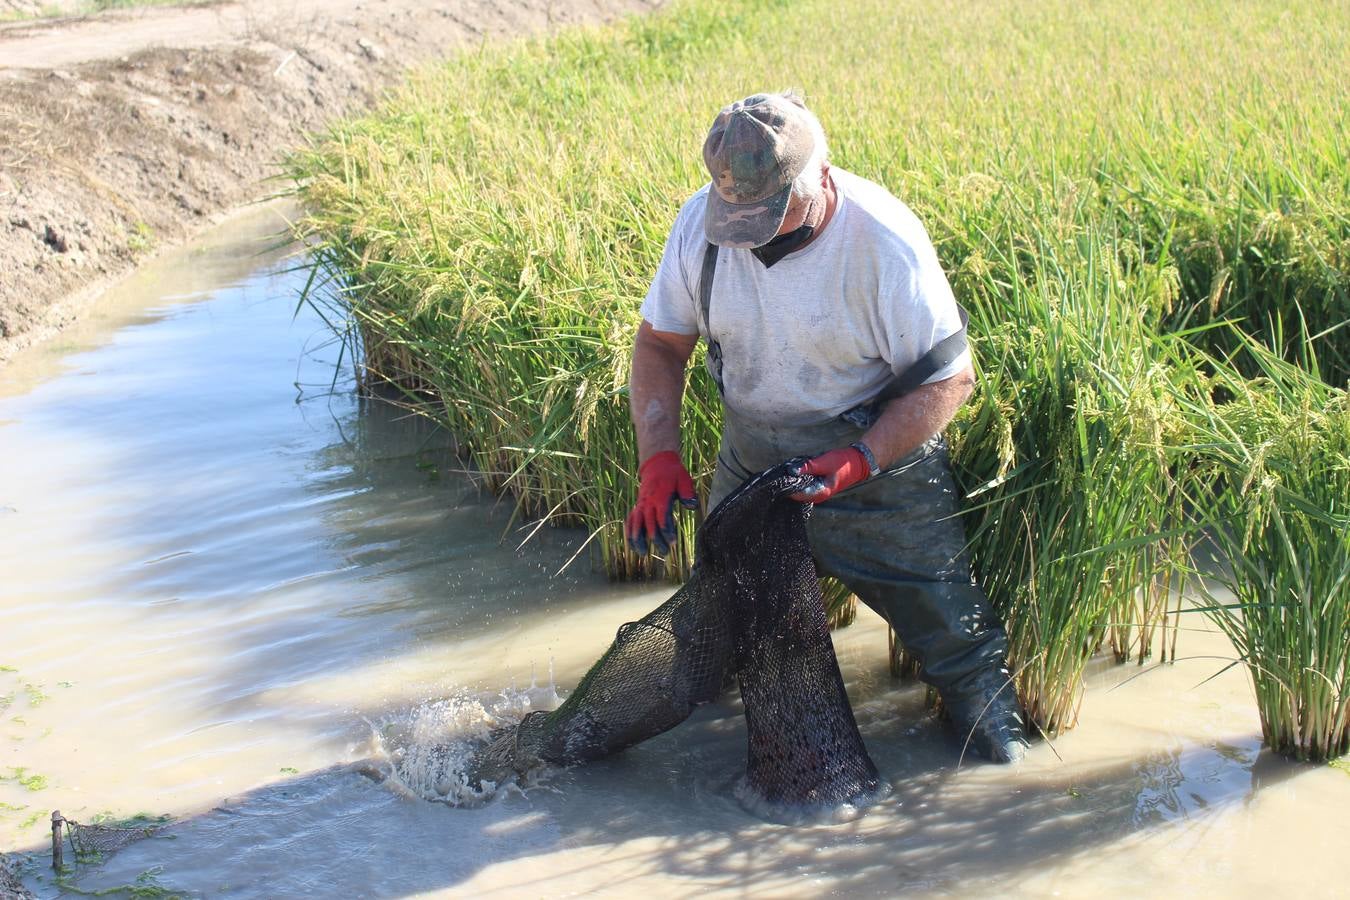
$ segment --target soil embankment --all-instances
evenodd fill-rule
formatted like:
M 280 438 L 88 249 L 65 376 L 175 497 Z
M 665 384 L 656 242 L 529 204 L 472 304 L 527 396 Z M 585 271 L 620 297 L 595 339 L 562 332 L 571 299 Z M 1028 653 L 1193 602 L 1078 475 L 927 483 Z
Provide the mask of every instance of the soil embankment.
M 61 328 L 98 289 L 158 247 L 178 242 L 224 211 L 285 187 L 269 181 L 278 153 L 335 115 L 367 106 L 409 66 L 491 37 L 534 32 L 569 24 L 601 21 L 659 6 L 664 0 L 455 0 L 431 4 L 409 0 L 296 0 L 280 3 L 242 0 L 179 8 L 153 7 L 74 18 L 0 24 L 0 355 L 1 363 L 19 348 Z

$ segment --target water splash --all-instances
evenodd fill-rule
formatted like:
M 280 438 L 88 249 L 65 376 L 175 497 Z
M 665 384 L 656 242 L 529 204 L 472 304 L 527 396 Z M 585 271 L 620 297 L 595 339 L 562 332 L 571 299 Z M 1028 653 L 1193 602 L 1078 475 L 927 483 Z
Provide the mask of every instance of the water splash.
M 532 676 L 530 685 L 522 689 L 513 684 L 495 694 L 456 693 L 446 698 L 425 701 L 408 711 L 392 715 L 372 724 L 375 758 L 383 763 L 383 782 L 411 797 L 458 806 L 475 806 L 486 802 L 508 785 L 485 781 L 480 784 L 472 783 L 468 767 L 476 751 L 488 743 L 493 736 L 514 725 L 532 711 L 555 709 L 562 701 L 550 670 L 548 682 L 540 686 Z M 537 782 L 538 774 L 531 776 L 530 784 Z

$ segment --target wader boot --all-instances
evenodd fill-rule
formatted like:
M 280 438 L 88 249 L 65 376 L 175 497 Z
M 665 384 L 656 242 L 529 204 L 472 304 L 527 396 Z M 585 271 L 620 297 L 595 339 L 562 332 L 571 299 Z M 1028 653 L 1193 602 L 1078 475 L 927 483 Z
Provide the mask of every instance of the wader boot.
M 945 444 L 937 435 L 882 473 L 817 505 L 808 523 L 808 534 L 818 573 L 835 577 L 889 623 L 905 648 L 922 662 L 922 679 L 937 689 L 962 742 L 987 759 L 1005 763 L 1021 759 L 1026 745 L 1021 709 L 1006 663 L 1007 640 L 1005 630 L 981 589 L 974 583 L 965 549 L 966 538 Z M 709 502 L 710 509 L 750 476 L 793 456 L 813 456 L 860 439 L 864 429 L 839 419 L 812 426 L 788 426 L 742 421 L 728 408 Z

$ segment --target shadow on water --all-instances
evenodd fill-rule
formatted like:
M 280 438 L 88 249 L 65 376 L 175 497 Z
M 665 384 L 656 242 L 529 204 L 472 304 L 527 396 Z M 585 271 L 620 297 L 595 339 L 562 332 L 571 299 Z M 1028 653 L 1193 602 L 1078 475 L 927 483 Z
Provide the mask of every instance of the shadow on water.
M 12 476 L 52 487 L 33 490 L 6 520 L 14 536 L 13 558 L 33 572 L 17 589 L 39 604 L 95 604 L 140 617 L 145 634 L 166 631 L 211 661 L 210 678 L 197 680 L 194 699 L 225 715 L 247 709 L 259 690 L 376 665 L 414 644 L 462 642 L 489 633 L 522 612 L 565 606 L 576 596 L 621 596 L 591 572 L 584 557 L 556 576 L 585 535 L 544 530 L 521 551 L 519 525 L 464 477 L 450 439 L 427 420 L 380 400 L 357 400 L 349 370 L 333 377 L 339 355 L 312 315 L 289 321 L 305 273 L 258 262 L 261 270 L 218 287 L 216 298 L 167 306 L 124 327 L 110 339 L 65 363 L 73 375 L 40 385 L 9 403 L 17 427 Z M 70 473 L 61 484 L 51 476 L 53 447 Z M 25 523 L 42 519 L 65 523 L 52 535 Z M 72 566 L 54 549 L 58 543 L 81 549 Z M 45 556 L 53 561 L 44 571 L 29 562 Z M 295 360 L 298 340 L 308 349 Z
M 1109 859 L 1112 844 L 1179 822 L 1196 828 L 1304 770 L 1248 745 L 1123 756 L 1071 773 L 1030 763 L 1020 773 L 985 764 L 954 768 L 954 742 L 928 721 L 920 720 L 920 691 L 890 692 L 900 714 L 877 722 L 862 714 L 867 742 L 895 793 L 860 818 L 844 824 L 790 827 L 766 825 L 738 809 L 729 790 L 744 765 L 744 729 L 736 702 L 728 699 L 704 708 L 682 727 L 608 760 L 557 774 L 525 794 L 509 794 L 480 809 L 457 809 L 400 796 L 345 766 L 319 771 L 236 796 L 123 851 L 79 880 L 84 891 L 132 882 L 140 872 L 163 866 L 162 884 L 195 895 L 245 897 L 296 896 L 342 889 L 359 896 L 398 896 L 465 885 L 491 867 L 498 867 L 473 893 L 549 894 L 598 883 L 592 868 L 603 864 L 605 889 L 656 876 L 676 879 L 688 889 L 793 891 L 827 880 L 831 891 L 852 896 L 986 887 L 1080 858 Z
M 547 531 L 521 551 L 509 515 L 462 477 L 449 440 L 424 420 L 384 403 L 357 400 L 347 372 L 333 379 L 338 353 L 314 316 L 291 317 L 305 274 L 254 254 L 258 240 L 247 234 L 206 249 L 165 255 L 169 273 L 146 271 L 62 345 L 37 348 L 0 377 L 0 573 L 0 623 L 6 676 L 62 685 L 61 693 L 30 714 L 5 763 L 42 771 L 51 781 L 43 802 L 75 811 L 192 808 L 208 796 L 266 779 L 296 756 L 343 758 L 343 742 L 368 730 L 354 707 L 383 695 L 393 707 L 428 695 L 398 670 L 405 658 L 458 659 L 462 673 L 478 665 L 461 647 L 503 631 L 518 616 L 634 595 L 590 572 L 585 559 L 555 577 L 583 536 Z M 11 813 L 30 798 L 5 781 L 4 837 L 36 830 Z M 547 667 L 547 654 L 505 661 L 481 675 L 488 687 L 503 687 L 502 665 Z M 359 700 L 343 693 L 381 666 L 383 678 L 365 680 Z
M 483 494 L 467 474 L 449 436 L 428 420 L 377 398 L 363 400 L 338 422 L 343 438 L 315 451 L 308 467 L 303 490 L 313 498 L 312 515 L 322 529 L 322 562 L 301 567 L 298 576 L 261 586 L 255 594 L 276 607 L 296 606 L 290 614 L 259 617 L 246 628 L 225 635 L 213 661 L 211 682 L 221 685 L 254 685 L 262 675 L 275 684 L 315 683 L 397 665 L 402 657 L 439 655 L 456 664 L 456 684 L 466 688 L 500 689 L 499 668 L 480 674 L 472 671 L 475 642 L 504 643 L 523 623 L 567 615 L 605 599 L 633 596 L 633 586 L 613 585 L 592 570 L 586 555 L 571 561 L 586 535 L 578 530 L 542 529 L 521 546 L 532 525 L 513 521 L 509 504 Z M 510 659 L 515 677 L 525 677 L 532 668 L 545 677 L 551 657 L 547 653 Z M 246 694 L 224 704 L 224 711 L 246 711 L 254 700 Z M 395 709 L 413 697 L 395 691 L 387 703 Z M 600 632 L 593 636 L 597 652 L 611 636 Z M 358 722 L 363 715 L 352 709 L 344 717 Z M 302 402 L 319 405 L 322 397 Z
M 453 439 L 440 427 L 379 395 L 360 400 L 359 414 L 342 423 L 343 443 L 334 443 L 316 453 L 315 470 L 331 474 L 317 489 L 345 494 L 347 502 L 324 517 L 334 536 L 332 546 L 348 560 L 366 570 L 361 581 L 398 583 L 404 600 L 365 602 L 355 596 L 341 614 L 352 616 L 374 614 L 403 606 L 433 613 L 434 622 L 420 622 L 418 637 L 471 636 L 500 618 L 543 607 L 581 591 L 604 590 L 588 554 L 574 555 L 586 536 L 581 529 L 535 528 L 535 523 L 514 519 L 509 500 L 481 492 L 469 464 L 455 453 Z M 409 478 L 409 467 L 416 468 L 421 477 Z M 478 597 L 493 598 L 490 604 L 473 601 Z

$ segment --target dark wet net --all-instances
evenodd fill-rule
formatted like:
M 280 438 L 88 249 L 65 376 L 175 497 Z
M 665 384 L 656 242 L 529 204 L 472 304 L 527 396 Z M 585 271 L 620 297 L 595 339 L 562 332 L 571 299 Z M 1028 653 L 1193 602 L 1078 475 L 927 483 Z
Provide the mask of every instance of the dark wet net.
M 131 844 L 154 834 L 163 825 L 155 824 L 135 825 L 130 827 L 95 824 L 84 824 L 69 820 L 65 821 L 67 833 L 78 859 L 102 857 L 115 852 Z
M 849 704 L 828 631 L 822 595 L 807 540 L 806 522 L 810 507 L 787 498 L 809 480 L 792 474 L 787 462 L 748 481 L 714 510 L 696 536 L 697 560 L 688 582 L 668 601 L 640 620 L 621 627 L 612 645 L 558 710 L 533 713 L 490 743 L 470 765 L 474 779 L 498 782 L 542 764 L 569 765 L 604 757 L 676 726 L 698 705 L 716 699 L 733 676 L 740 688 L 747 720 L 748 763 L 741 799 L 773 811 L 826 809 L 867 800 L 879 790 L 878 774 L 864 747 Z

